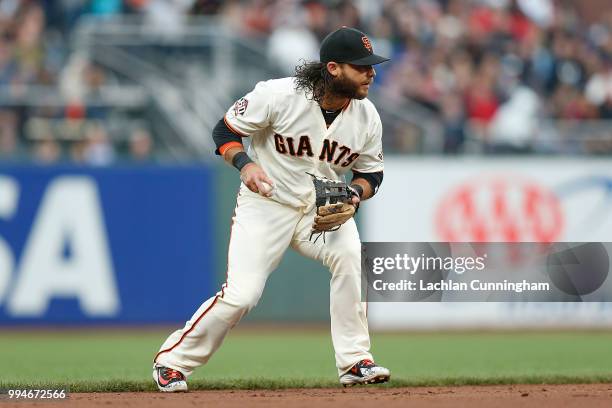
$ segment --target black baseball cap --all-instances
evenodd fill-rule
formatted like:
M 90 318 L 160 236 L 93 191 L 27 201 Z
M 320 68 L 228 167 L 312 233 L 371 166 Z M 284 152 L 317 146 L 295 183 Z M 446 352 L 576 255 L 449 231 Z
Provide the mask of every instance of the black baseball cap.
M 387 58 L 374 54 L 371 42 L 364 33 L 354 28 L 347 27 L 343 27 L 325 36 L 321 44 L 320 51 L 320 61 L 324 63 L 332 61 L 340 63 L 349 63 L 355 65 L 374 65 L 390 60 Z

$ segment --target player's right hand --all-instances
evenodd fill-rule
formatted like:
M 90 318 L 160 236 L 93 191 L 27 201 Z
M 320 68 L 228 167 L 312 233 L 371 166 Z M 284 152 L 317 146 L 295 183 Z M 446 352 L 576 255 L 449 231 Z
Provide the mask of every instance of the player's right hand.
M 252 191 L 266 197 L 271 197 L 273 192 L 274 186 L 273 182 L 259 165 L 255 163 L 249 163 L 243 167 L 240 173 L 240 177 L 243 183 Z

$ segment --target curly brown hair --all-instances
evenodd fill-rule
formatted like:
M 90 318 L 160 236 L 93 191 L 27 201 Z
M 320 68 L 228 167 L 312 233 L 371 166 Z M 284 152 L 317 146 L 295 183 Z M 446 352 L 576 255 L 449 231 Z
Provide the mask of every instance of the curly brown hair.
M 325 63 L 319 62 L 310 62 L 304 61 L 295 67 L 295 82 L 296 90 L 304 90 L 308 98 L 312 99 L 320 104 L 326 92 L 333 80 L 333 77 L 328 70 Z

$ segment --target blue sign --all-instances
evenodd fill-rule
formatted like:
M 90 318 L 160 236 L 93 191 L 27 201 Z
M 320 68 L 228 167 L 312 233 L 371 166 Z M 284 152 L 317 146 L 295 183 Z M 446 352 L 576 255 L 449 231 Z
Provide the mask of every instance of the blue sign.
M 186 321 L 200 304 L 214 292 L 214 227 L 212 194 L 214 190 L 213 169 L 202 166 L 162 166 L 95 168 L 74 167 L 0 167 L 0 325 L 18 324 L 97 323 L 151 323 Z

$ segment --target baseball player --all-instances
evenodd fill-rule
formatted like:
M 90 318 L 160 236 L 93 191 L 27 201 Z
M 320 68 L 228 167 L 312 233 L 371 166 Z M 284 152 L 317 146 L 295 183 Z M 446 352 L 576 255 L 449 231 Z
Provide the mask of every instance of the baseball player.
M 327 35 L 320 46 L 320 62 L 307 62 L 296 68 L 295 76 L 258 83 L 253 91 L 237 101 L 212 131 L 218 154 L 240 171 L 241 184 L 231 228 L 228 256 L 227 279 L 217 294 L 203 303 L 183 328 L 172 333 L 163 344 L 154 359 L 153 377 L 159 389 L 166 392 L 187 391 L 186 378 L 198 367 L 206 363 L 221 344 L 227 334 L 258 302 L 267 279 L 289 246 L 305 256 L 322 262 L 331 271 L 330 296 L 331 332 L 340 382 L 345 385 L 387 382 L 391 371 L 374 363 L 371 353 L 365 303 L 361 302 L 361 244 L 353 215 L 359 202 L 373 197 L 383 179 L 382 129 L 379 115 L 373 104 L 366 98 L 375 74 L 373 66 L 389 60 L 375 54 L 367 35 L 355 29 L 344 27 Z M 340 182 L 350 170 L 353 176 L 349 186 L 353 196 L 348 202 L 331 205 L 324 211 L 316 207 L 312 178 L 309 174 Z M 331 231 L 321 240 L 312 240 L 312 233 Z M 249 152 L 243 150 L 242 137 L 251 137 Z

